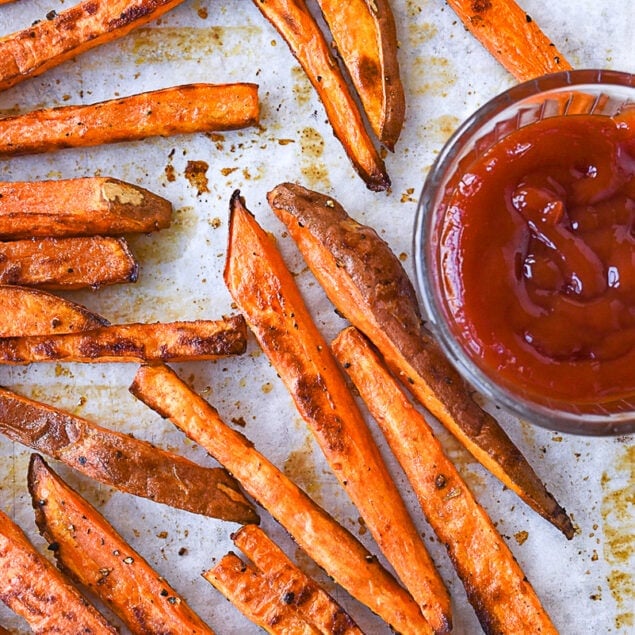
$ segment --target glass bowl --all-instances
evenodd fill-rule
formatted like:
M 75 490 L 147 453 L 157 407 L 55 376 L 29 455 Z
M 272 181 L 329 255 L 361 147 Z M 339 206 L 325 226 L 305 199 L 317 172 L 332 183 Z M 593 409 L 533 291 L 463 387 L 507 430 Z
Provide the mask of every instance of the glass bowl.
M 635 363 L 627 379 L 628 391 L 618 394 L 597 394 L 594 388 L 579 396 L 566 394 L 571 383 L 568 373 L 573 364 L 581 363 L 574 355 L 558 357 L 544 354 L 544 348 L 530 351 L 536 364 L 533 376 L 538 383 L 534 385 L 524 374 L 527 366 L 519 361 L 525 358 L 510 353 L 507 362 L 492 364 L 482 357 L 483 342 L 494 342 L 487 333 L 481 340 L 476 327 L 465 322 L 463 298 L 469 297 L 468 287 L 474 275 L 464 268 L 465 276 L 458 284 L 466 294 L 455 294 L 458 272 L 467 265 L 459 263 L 463 253 L 455 258 L 458 265 L 448 265 L 448 257 L 458 236 L 463 236 L 470 222 L 469 205 L 458 218 L 453 197 L 473 185 L 470 180 L 476 162 L 491 156 L 492 150 L 510 135 L 528 135 L 529 125 L 548 126 L 563 119 L 544 121 L 554 117 L 568 118 L 580 115 L 603 115 L 611 117 L 622 113 L 635 114 L 635 78 L 633 74 L 604 70 L 577 70 L 548 75 L 515 86 L 489 101 L 460 126 L 442 149 L 428 175 L 423 188 L 416 213 L 413 243 L 416 287 L 423 306 L 424 316 L 447 356 L 476 391 L 520 418 L 560 432 L 594 435 L 628 434 L 635 431 Z M 505 296 L 496 295 L 501 273 L 483 261 L 483 285 L 497 298 Z M 540 384 L 548 373 L 562 373 L 562 395 Z M 527 347 L 535 346 L 533 339 L 525 332 L 515 334 L 524 355 Z M 628 133 L 630 171 L 635 161 L 630 149 L 635 150 L 635 140 L 631 143 L 631 127 Z M 630 306 L 631 317 L 635 320 L 635 299 L 632 292 L 624 306 Z M 525 270 L 521 267 L 516 273 L 506 272 L 505 276 L 523 277 Z M 595 353 L 589 353 L 584 362 L 593 366 Z M 535 229 L 537 221 L 527 221 L 528 231 Z M 483 243 L 483 257 L 491 246 Z M 623 355 L 620 347 L 611 354 Z M 523 153 L 515 147 L 514 157 Z M 541 236 L 540 227 L 532 237 Z M 478 263 L 473 254 L 470 264 Z M 631 255 L 631 266 L 635 265 L 635 257 Z M 630 225 L 631 238 L 635 229 Z

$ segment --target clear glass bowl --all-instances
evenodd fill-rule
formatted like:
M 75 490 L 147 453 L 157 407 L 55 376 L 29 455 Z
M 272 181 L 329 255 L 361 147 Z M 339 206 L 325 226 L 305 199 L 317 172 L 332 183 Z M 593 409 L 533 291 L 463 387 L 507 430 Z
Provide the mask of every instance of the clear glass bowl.
M 626 108 L 635 108 L 635 75 L 607 70 L 576 70 L 544 76 L 515 86 L 485 104 L 458 128 L 439 154 L 425 181 L 416 214 L 413 241 L 416 284 L 428 325 L 435 334 L 448 357 L 467 381 L 480 393 L 520 418 L 557 431 L 593 435 L 627 434 L 635 432 L 635 397 L 600 403 L 579 403 L 534 397 L 516 386 L 503 385 L 496 373 L 482 368 L 469 354 L 444 310 L 443 286 L 437 256 L 438 236 L 449 199 L 466 167 L 500 140 L 519 128 L 552 116 L 583 114 L 614 115 Z

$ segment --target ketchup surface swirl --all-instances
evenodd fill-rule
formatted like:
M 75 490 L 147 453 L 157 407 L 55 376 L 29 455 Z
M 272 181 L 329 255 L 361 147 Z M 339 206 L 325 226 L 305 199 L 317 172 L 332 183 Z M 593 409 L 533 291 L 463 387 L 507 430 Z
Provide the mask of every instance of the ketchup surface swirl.
M 496 376 L 509 386 L 544 400 L 554 399 L 584 403 L 632 399 L 635 395 L 635 117 L 632 109 L 619 116 L 581 115 L 547 118 L 510 134 L 469 166 L 449 202 L 437 251 L 448 318 L 471 356 L 486 374 Z

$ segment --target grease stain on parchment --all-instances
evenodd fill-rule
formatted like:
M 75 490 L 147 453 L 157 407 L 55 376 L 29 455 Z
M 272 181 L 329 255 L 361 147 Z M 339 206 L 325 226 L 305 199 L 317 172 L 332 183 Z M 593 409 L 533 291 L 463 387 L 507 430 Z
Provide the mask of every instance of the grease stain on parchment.
M 319 503 L 320 493 L 320 482 L 313 457 L 313 449 L 312 436 L 307 434 L 302 445 L 298 448 L 290 452 L 283 466 L 283 472 L 315 501 Z
M 301 171 L 309 188 L 318 189 L 328 189 L 330 185 L 327 166 L 322 158 L 324 151 L 324 140 L 320 133 L 315 129 L 311 127 L 304 127 L 300 133 L 301 156 L 302 158 Z
M 412 67 L 413 77 L 418 79 L 412 83 L 413 92 L 418 95 L 423 95 L 431 93 L 443 96 L 447 95 L 448 88 L 454 85 L 457 80 L 457 72 L 452 62 L 446 58 L 434 56 L 419 56 L 415 58 Z

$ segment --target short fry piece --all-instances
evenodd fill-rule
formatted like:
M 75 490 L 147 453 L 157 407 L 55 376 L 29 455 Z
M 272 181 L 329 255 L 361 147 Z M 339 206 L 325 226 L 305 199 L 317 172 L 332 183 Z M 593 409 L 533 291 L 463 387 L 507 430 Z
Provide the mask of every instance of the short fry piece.
M 108 325 L 108 320 L 90 311 L 84 306 L 41 290 L 11 285 L 0 285 L 0 305 L 2 309 L 0 316 L 0 338 L 28 335 L 44 335 L 56 333 L 70 333 L 84 331 Z
M 67 290 L 83 288 L 95 288 L 113 284 L 135 282 L 138 276 L 138 263 L 129 248 L 127 241 L 123 238 L 93 236 L 89 237 L 54 238 L 37 238 L 4 242 L 0 242 L 0 284 L 15 284 L 53 290 Z
M 184 384 L 172 370 L 164 365 L 144 365 L 138 371 L 130 389 L 133 394 L 162 416 L 168 418 L 190 438 L 201 446 L 233 475 L 250 495 L 266 509 L 291 535 L 299 546 L 330 576 L 352 595 L 392 626 L 395 631 L 404 634 L 429 634 L 433 632 L 423 617 L 416 603 L 354 536 L 335 521 L 284 474 L 254 448 L 245 437 L 224 424 L 215 408 Z
M 171 220 L 172 206 L 169 201 L 142 188 L 110 177 L 86 177 L 75 179 L 0 183 L 0 240 L 11 240 L 38 237 L 58 237 L 103 235 L 110 236 L 131 233 L 146 233 L 169 227 Z
M 491 0 L 476 2 L 472 0 L 448 0 L 449 6 L 457 13 L 463 24 L 483 45 L 497 61 L 519 81 L 529 80 L 548 73 L 571 70 L 571 65 L 548 38 L 533 19 L 513 0 Z
M 88 105 L 67 106 L 33 111 L 25 114 L 0 119 L 0 156 L 7 156 L 48 152 L 70 147 L 82 147 L 143 139 L 154 136 L 164 136 L 188 133 L 232 130 L 256 124 L 259 118 L 258 85 L 243 83 L 218 85 L 206 84 L 190 84 L 148 92 Z
M 128 493 L 195 513 L 240 523 L 258 523 L 258 517 L 253 507 L 241 492 L 235 480 L 223 468 L 206 468 L 172 452 L 167 451 L 132 436 L 101 427 L 82 418 L 0 388 L 0 432 L 11 439 L 60 461 L 91 478 Z
M 89 49 L 124 36 L 133 29 L 159 17 L 182 2 L 182 0 L 84 0 L 57 14 L 51 19 L 42 20 L 20 31 L 0 38 L 0 90 L 10 87 L 25 79 L 35 76 Z
M 181 361 L 214 359 L 224 356 L 243 353 L 246 347 L 247 331 L 244 319 L 239 315 L 216 320 L 202 320 L 164 323 L 111 325 L 80 333 L 53 335 L 16 337 L 0 340 L 0 364 L 26 364 L 34 362 L 64 361 L 69 362 L 120 362 Z
M 225 282 L 235 302 L 264 351 L 289 391 L 298 410 L 320 446 L 332 470 L 359 511 L 373 537 L 403 583 L 417 602 L 432 628 L 439 633 L 449 630 L 451 622 L 450 599 L 443 582 L 425 547 L 339 368 L 324 339 L 314 323 L 291 273 L 287 268 L 271 236 L 265 233 L 236 193 L 232 196 L 228 248 L 224 276 Z
M 369 189 L 379 191 L 387 189 L 391 184 L 384 163 L 376 149 L 371 138 L 366 130 L 358 107 L 320 29 L 303 0 L 254 0 L 256 5 L 265 17 L 279 32 L 304 70 L 321 99 L 335 135 L 342 144 L 354 167 Z
M 29 465 L 28 482 L 37 524 L 42 535 L 51 544 L 60 568 L 93 592 L 112 608 L 133 633 L 143 635 L 150 633 L 167 633 L 212 634 L 211 630 L 170 586 L 116 531 L 100 513 L 51 470 L 41 456 L 33 454 Z
M 59 633 L 113 634 L 117 632 L 96 609 L 83 598 L 76 589 L 47 559 L 37 552 L 24 533 L 5 513 L 0 511 L 0 598 L 8 607 L 27 621 L 33 632 L 39 635 Z
M 467 595 L 486 633 L 510 634 L 525 632 L 557 635 L 557 631 L 506 543 L 497 531 L 484 509 L 479 505 L 453 464 L 445 455 L 441 446 L 423 417 L 412 405 L 405 394 L 361 333 L 352 326 L 339 333 L 332 345 L 336 357 L 346 370 L 382 431 L 409 479 L 428 520 L 441 542 L 446 546 L 451 560 L 466 589 Z
M 338 51 L 347 68 L 373 130 L 377 137 L 388 149 L 393 150 L 403 126 L 405 113 L 405 97 L 400 75 L 397 54 L 398 44 L 394 16 L 388 0 L 350 0 L 344 3 L 337 0 L 317 0 L 328 25 Z
M 293 184 L 278 185 L 268 196 L 273 211 L 286 226 L 308 265 L 337 309 L 362 331 L 381 352 L 388 365 L 422 404 L 450 430 L 484 467 L 489 470 L 533 508 L 570 538 L 575 534 L 570 518 L 547 490 L 523 455 L 493 417 L 478 406 L 466 384 L 442 353 L 432 336 L 423 325 L 414 289 L 398 258 L 372 228 L 359 224 L 333 199 Z

